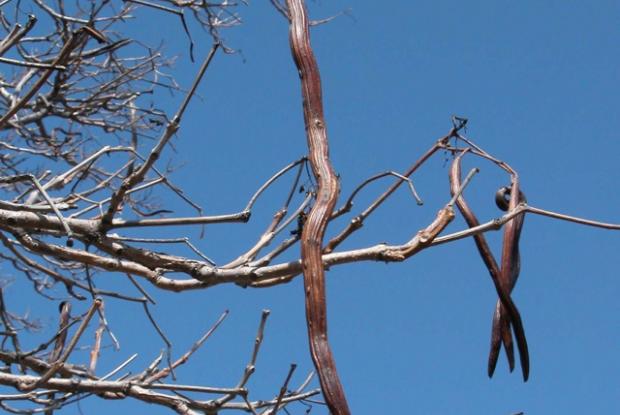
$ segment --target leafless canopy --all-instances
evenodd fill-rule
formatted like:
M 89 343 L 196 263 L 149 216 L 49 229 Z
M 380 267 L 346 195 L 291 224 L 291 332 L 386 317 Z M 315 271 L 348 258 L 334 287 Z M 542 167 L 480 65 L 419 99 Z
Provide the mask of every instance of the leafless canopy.
M 220 53 L 233 51 L 222 41 L 221 30 L 241 23 L 235 1 L 207 2 L 203 0 L 94 0 L 71 2 L 1 0 L 0 21 L 3 32 L 0 43 L 0 237 L 3 247 L 0 257 L 24 275 L 40 295 L 56 301 L 50 292 L 62 286 L 65 296 L 59 307 L 58 331 L 35 348 L 23 349 L 21 339 L 30 322 L 10 311 L 10 286 L 0 289 L 1 359 L 0 384 L 10 391 L 0 396 L 0 408 L 13 413 L 51 412 L 91 395 L 104 399 L 133 399 L 165 406 L 182 414 L 215 413 L 226 408 L 269 415 L 320 393 L 319 389 L 309 389 L 310 377 L 297 386 L 290 385 L 294 365 L 278 391 L 263 400 L 249 400 L 246 385 L 252 375 L 269 312 L 262 314 L 251 358 L 237 385 L 228 388 L 166 383 L 225 319 L 227 312 L 183 355 L 173 356 L 170 342 L 150 314 L 151 299 L 148 289 L 168 291 L 203 290 L 219 284 L 234 284 L 244 287 L 267 287 L 288 282 L 304 272 L 303 266 L 325 267 L 361 261 L 402 261 L 429 247 L 473 236 L 494 283 L 499 298 L 494 324 L 489 373 L 493 371 L 501 342 L 512 360 L 512 330 L 516 337 L 525 380 L 529 370 L 527 345 L 519 311 L 509 295 L 518 276 L 520 227 L 527 212 L 618 231 L 620 226 L 566 216 L 527 205 L 515 170 L 462 135 L 467 120 L 455 117 L 447 134 L 431 143 L 430 149 L 402 173 L 390 171 L 371 176 L 338 202 L 336 175 L 328 177 L 334 189 L 322 193 L 320 154 L 326 135 L 309 148 L 309 157 L 290 162 L 264 181 L 242 210 L 208 216 L 169 176 L 170 170 L 157 162 L 181 126 L 184 113 L 209 65 Z M 404 183 L 421 204 L 410 177 L 439 151 L 454 155 L 450 178 L 451 190 L 434 221 L 400 245 L 379 244 L 352 250 L 338 250 L 341 243 L 363 226 L 365 220 Z M 144 239 L 142 229 L 249 222 L 254 204 L 267 188 L 285 176 L 292 177 L 292 184 L 273 220 L 250 249 L 226 264 L 216 264 L 187 237 Z M 128 375 L 124 369 L 134 360 L 133 355 L 109 373 L 96 373 L 104 331 L 113 336 L 105 318 L 104 303 L 109 298 L 140 303 L 168 349 L 136 374 Z M 186 18 L 204 28 L 200 41 L 213 41 L 209 55 L 195 58 L 203 62 L 192 85 L 183 90 L 169 73 L 171 60 L 138 40 L 123 35 L 123 25 L 140 7 L 156 10 L 174 19 L 192 54 L 196 34 L 190 34 Z M 503 216 L 480 224 L 461 194 L 476 171 L 461 180 L 460 161 L 465 156 L 489 162 L 507 174 L 507 185 L 498 202 L 506 211 Z M 353 217 L 332 239 L 323 241 L 323 232 L 333 219 L 351 214 L 355 196 L 372 182 L 382 179 L 393 180 L 383 193 Z M 299 251 L 301 235 L 319 219 L 323 228 L 310 241 L 320 247 L 314 266 L 309 260 L 279 261 L 283 253 Z M 197 213 L 189 217 L 173 217 L 165 206 L 158 206 L 147 196 L 161 188 L 172 192 Z M 142 295 L 98 289 L 95 280 L 103 272 L 121 273 Z M 72 363 L 72 354 L 88 327 L 95 327 L 96 338 L 88 365 Z M 185 98 L 174 113 L 166 113 L 151 97 L 160 88 L 181 92 Z M 506 225 L 500 264 L 492 257 L 483 233 Z M 455 216 L 455 204 L 470 228 L 449 234 L 443 232 Z M 318 186 L 298 194 L 301 175 L 309 174 L 309 166 L 316 170 Z M 189 256 L 162 253 L 161 245 L 185 243 Z M 304 86 L 320 101 L 318 67 Z M 317 217 L 323 193 L 333 201 L 325 216 Z M 347 414 L 346 403 L 333 403 L 326 395 L 331 411 Z M 325 131 L 323 120 L 307 116 L 306 122 Z M 271 2 L 294 24 L 286 4 Z M 319 295 L 308 303 L 325 310 L 324 296 Z M 317 366 L 323 389 L 332 380 Z M 81 303 L 84 314 L 70 314 Z M 303 1 L 286 2 L 303 9 Z

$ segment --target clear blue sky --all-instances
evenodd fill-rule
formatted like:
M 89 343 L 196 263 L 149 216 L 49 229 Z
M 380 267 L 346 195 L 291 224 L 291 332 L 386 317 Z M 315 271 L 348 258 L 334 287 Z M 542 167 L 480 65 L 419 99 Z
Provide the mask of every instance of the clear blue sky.
M 620 222 L 618 98 L 620 75 L 620 4 L 615 1 L 472 1 L 379 2 L 342 0 L 309 2 L 312 18 L 320 19 L 351 7 L 349 15 L 312 29 L 312 41 L 321 71 L 333 163 L 341 176 L 344 196 L 366 177 L 385 170 L 403 171 L 449 129 L 452 114 L 469 117 L 468 135 L 489 152 L 505 160 L 521 173 L 522 186 L 533 206 L 610 222 Z M 401 264 L 366 263 L 335 267 L 327 273 L 330 339 L 352 411 L 356 414 L 547 414 L 620 413 L 620 324 L 619 233 L 527 216 L 522 238 L 522 274 L 513 295 L 523 317 L 531 353 L 531 377 L 525 385 L 518 370 L 509 375 L 503 353 L 493 380 L 486 375 L 491 316 L 496 299 L 492 283 L 470 239 L 426 251 Z M 217 55 L 199 90 L 204 100 L 193 100 L 171 152 L 162 157 L 184 165 L 172 178 L 210 214 L 240 211 L 256 188 L 275 171 L 306 153 L 298 77 L 290 56 L 286 21 L 266 2 L 256 1 L 240 10 L 245 25 L 225 32 L 228 45 L 242 49 L 242 55 Z M 262 290 L 223 287 L 175 295 L 149 290 L 160 302 L 153 312 L 175 344 L 177 357 L 227 308 L 231 316 L 188 366 L 178 371 L 180 382 L 217 386 L 235 386 L 249 357 L 262 308 L 272 310 L 249 398 L 269 398 L 276 394 L 291 362 L 300 365 L 291 385 L 298 385 L 312 368 L 307 346 L 301 277 L 286 285 Z M 360 247 L 384 241 L 401 243 L 427 224 L 448 199 L 447 167 L 444 155 L 437 156 L 413 180 L 426 205 L 418 207 L 404 188 L 374 215 L 343 248 Z M 260 201 L 249 225 L 209 226 L 202 241 L 197 229 L 166 230 L 167 235 L 188 235 L 215 261 L 226 262 L 250 246 L 280 206 L 284 194 L 273 191 Z M 138 350 L 137 372 L 164 347 L 139 308 L 107 302 L 108 319 L 122 343 L 121 352 L 106 351 L 104 357 L 111 368 Z M 173 17 L 145 9 L 134 28 L 155 45 L 164 37 L 164 51 L 179 55 L 174 71 L 180 84 L 188 87 L 199 64 L 189 63 L 186 38 Z M 498 216 L 491 195 L 508 180 L 490 164 L 469 160 L 466 166 L 482 168 L 468 190 L 468 198 L 482 220 Z M 109 407 L 125 413 L 168 414 L 167 410 L 135 404 L 92 400 L 80 404 L 85 413 L 109 413 Z M 193 26 L 198 62 L 211 47 L 208 37 Z M 388 184 L 389 180 L 367 188 L 356 206 L 359 210 Z M 192 213 L 169 194 L 161 196 L 179 215 Z M 171 114 L 183 97 L 161 94 Z M 125 284 L 121 276 L 110 276 L 110 285 Z M 465 227 L 460 218 L 448 228 L 453 231 Z M 488 236 L 498 253 L 499 234 Z M 291 414 L 304 414 L 304 406 L 290 407 Z M 329 229 L 333 234 L 346 223 L 337 221 Z M 325 407 L 315 406 L 311 414 L 326 414 Z

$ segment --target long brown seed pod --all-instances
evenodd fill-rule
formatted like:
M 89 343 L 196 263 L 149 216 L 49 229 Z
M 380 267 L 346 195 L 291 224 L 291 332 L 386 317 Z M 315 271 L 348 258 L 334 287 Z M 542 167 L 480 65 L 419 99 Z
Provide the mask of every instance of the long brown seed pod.
M 510 290 L 505 288 L 501 282 L 501 271 L 483 234 L 475 234 L 474 238 L 478 251 L 490 274 L 502 305 L 506 308 L 507 324 L 503 332 L 500 325 L 494 321 L 491 343 L 491 349 L 489 358 L 488 371 L 489 377 L 493 375 L 499 352 L 500 341 L 503 340 L 511 371 L 514 367 L 514 352 L 512 346 L 512 340 L 510 332 L 510 322 L 513 325 L 518 344 L 523 372 L 524 380 L 529 377 L 529 355 L 524 331 L 520 315 L 510 296 Z M 450 170 L 450 176 L 451 193 L 454 194 L 460 186 L 461 178 L 461 160 L 465 152 L 461 152 L 454 160 Z M 460 196 L 455 202 L 469 227 L 475 227 L 480 224 L 476 217 L 465 201 L 464 197 Z
M 520 214 L 506 224 L 504 229 L 502 251 L 500 279 L 503 289 L 509 293 L 513 290 L 520 272 L 520 259 L 519 242 L 522 228 L 524 223 L 525 215 Z M 511 186 L 502 188 L 496 193 L 496 203 L 500 209 L 507 211 L 513 210 L 522 202 L 526 201 L 525 197 L 520 189 L 518 177 L 514 175 L 511 180 Z M 493 331 L 500 331 L 503 338 L 510 335 L 510 324 L 506 315 L 508 312 L 503 304 L 497 304 L 493 320 Z M 524 379 L 527 380 L 529 373 L 529 355 L 524 334 L 522 340 L 519 336 L 519 333 L 516 333 Z M 510 200 L 506 201 L 506 195 L 510 195 Z M 498 350 L 500 346 L 496 346 Z
M 510 370 L 514 370 L 514 351 L 512 345 L 512 335 L 508 326 L 508 337 L 504 336 L 500 330 L 495 328 L 499 323 L 496 324 L 494 319 L 491 342 L 488 364 L 488 374 L 491 378 L 494 372 L 499 354 L 499 347 L 503 339 Z M 501 276 L 500 269 L 485 238 L 484 234 L 478 234 L 473 237 L 479 253 L 493 280 L 500 280 Z M 465 153 L 463 152 L 456 157 L 451 166 L 450 175 L 451 193 L 454 194 L 459 187 L 461 178 L 461 160 Z M 469 227 L 475 227 L 480 224 L 477 218 L 466 202 L 463 196 L 457 199 L 456 204 Z
M 500 339 L 503 343 L 507 354 L 513 354 L 512 334 L 509 320 L 506 315 L 506 309 L 498 299 L 494 312 L 492 322 L 492 327 L 491 344 L 488 364 L 489 376 L 492 376 L 496 366 L 499 355 L 500 347 Z M 524 215 L 520 215 L 512 220 L 516 230 L 515 235 L 516 241 L 511 252 L 506 251 L 507 244 L 503 244 L 502 257 L 502 269 L 500 272 L 500 281 L 511 293 L 516 283 L 520 270 L 519 238 L 524 219 Z M 511 187 L 502 187 L 496 192 L 495 201 L 498 208 L 504 211 L 509 211 L 509 201 L 505 198 L 510 196 Z M 521 191 L 519 193 L 520 201 L 525 201 L 525 197 Z M 510 370 L 512 371 L 514 367 L 514 357 L 513 355 Z M 504 270 L 504 263 L 508 263 L 510 267 Z M 508 227 L 506 227 L 504 232 L 508 232 Z M 509 259 L 507 255 L 511 255 Z
M 292 54 L 298 70 L 301 81 L 304 117 L 309 151 L 309 159 L 312 170 L 317 182 L 316 201 L 308 215 L 303 230 L 301 240 L 301 256 L 304 276 L 306 315 L 311 355 L 316 368 L 325 399 L 330 412 L 335 415 L 346 415 L 350 414 L 343 389 L 339 378 L 327 336 L 327 323 L 325 289 L 325 274 L 322 259 L 322 246 L 325 230 L 338 198 L 339 192 L 339 181 L 329 159 L 328 142 L 323 112 L 321 84 L 319 70 L 310 43 L 307 13 L 303 0 L 286 0 L 290 16 L 289 37 Z

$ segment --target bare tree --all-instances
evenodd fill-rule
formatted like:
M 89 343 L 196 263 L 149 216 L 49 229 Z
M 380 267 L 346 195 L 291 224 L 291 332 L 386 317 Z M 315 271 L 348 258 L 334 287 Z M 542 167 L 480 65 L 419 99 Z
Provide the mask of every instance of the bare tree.
M 169 177 L 172 170 L 157 163 L 180 129 L 184 113 L 193 100 L 198 85 L 219 52 L 234 52 L 224 42 L 220 31 L 240 23 L 235 2 L 110 0 L 79 1 L 72 4 L 35 0 L 27 12 L 21 2 L 1 1 L 0 20 L 5 33 L 0 44 L 0 62 L 5 69 L 0 74 L 0 177 L 0 238 L 4 247 L 0 256 L 28 279 L 38 294 L 59 303 L 59 326 L 53 338 L 39 339 L 37 347 L 23 347 L 30 321 L 10 310 L 6 299 L 10 286 L 0 288 L 0 313 L 2 337 L 0 384 L 10 391 L 0 396 L 0 407 L 11 413 L 52 413 L 86 397 L 117 400 L 130 398 L 167 407 L 181 414 L 214 413 L 225 409 L 272 415 L 296 402 L 304 402 L 321 392 L 310 388 L 311 375 L 298 385 L 291 385 L 294 364 L 284 379 L 281 389 L 263 400 L 249 400 L 247 385 L 255 366 L 269 312 L 262 313 L 251 357 L 238 384 L 234 388 L 187 385 L 172 381 L 176 369 L 187 362 L 226 318 L 226 311 L 183 355 L 174 355 L 171 341 L 149 311 L 154 303 L 149 288 L 173 294 L 189 290 L 205 290 L 218 284 L 235 284 L 242 287 L 271 287 L 304 275 L 310 350 L 327 406 L 333 414 L 350 414 L 328 341 L 324 277 L 326 267 L 362 261 L 404 262 L 422 250 L 472 236 L 497 292 L 488 370 L 492 376 L 503 344 L 512 370 L 514 366 L 514 332 L 524 380 L 529 376 L 529 354 L 521 316 L 510 295 L 520 271 L 519 241 L 525 215 L 531 214 L 619 231 L 620 226 L 564 215 L 528 205 L 516 170 L 463 135 L 467 120 L 456 116 L 447 134 L 439 138 L 403 174 L 391 171 L 371 176 L 341 200 L 338 178 L 329 158 L 327 129 L 323 113 L 319 68 L 313 55 L 309 32 L 310 22 L 303 0 L 271 1 L 289 23 L 292 55 L 300 74 L 309 155 L 284 166 L 264 182 L 241 211 L 209 216 Z M 410 177 L 439 151 L 452 155 L 449 181 L 451 192 L 434 220 L 400 245 L 379 244 L 351 250 L 338 249 L 400 186 L 407 186 L 416 200 L 421 203 Z M 209 33 L 213 45 L 187 91 L 180 87 L 169 73 L 171 61 L 136 39 L 125 37 L 119 30 L 138 8 L 150 8 L 176 19 L 193 55 L 193 41 L 185 19 L 193 19 Z M 270 224 L 247 251 L 238 253 L 232 262 L 217 265 L 179 230 L 177 237 L 151 236 L 167 228 L 248 222 L 257 199 L 283 177 L 293 180 Z M 116 341 L 103 309 L 107 298 L 142 304 L 147 319 L 159 334 L 167 349 L 135 375 L 124 371 L 135 355 L 103 374 L 97 371 L 104 334 Z M 476 172 L 475 168 L 462 178 L 461 161 L 465 156 L 488 161 L 508 176 L 507 185 L 497 191 L 496 203 L 506 214 L 481 224 L 462 194 Z M 355 198 L 366 186 L 386 177 L 394 178 L 391 185 L 329 240 L 324 240 L 325 230 L 334 219 L 350 215 Z M 197 214 L 179 218 L 148 196 L 160 191 L 171 191 Z M 167 113 L 150 97 L 161 89 L 181 92 L 184 98 L 175 113 Z M 127 286 L 139 291 L 100 289 L 96 281 L 103 271 L 126 275 Z M 88 365 L 72 363 L 73 352 L 86 342 L 83 334 L 90 328 L 96 331 Z M 500 260 L 496 261 L 483 234 L 504 227 Z M 192 256 L 171 255 L 151 247 L 181 243 L 191 249 Z M 456 216 L 455 205 L 469 228 L 446 234 L 446 228 Z M 72 304 L 89 302 L 84 314 L 71 314 Z M 303 175 L 316 184 L 299 192 Z M 59 285 L 66 291 L 60 300 L 49 293 Z M 285 253 L 298 252 L 293 261 L 283 260 Z M 116 234 L 122 228 L 130 237 Z

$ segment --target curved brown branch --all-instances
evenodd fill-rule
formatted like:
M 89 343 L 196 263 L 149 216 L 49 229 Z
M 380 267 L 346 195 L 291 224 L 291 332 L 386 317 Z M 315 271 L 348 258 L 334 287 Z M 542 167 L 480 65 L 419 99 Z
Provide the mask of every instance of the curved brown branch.
M 303 0 L 287 0 L 290 17 L 290 42 L 292 54 L 299 71 L 302 88 L 304 117 L 309 151 L 309 160 L 318 184 L 316 202 L 309 213 L 302 233 L 301 244 L 301 253 L 306 297 L 306 313 L 311 353 L 319 378 L 325 399 L 331 413 L 337 415 L 350 414 L 343 388 L 339 379 L 331 349 L 328 342 L 325 289 L 325 274 L 322 259 L 322 246 L 325 230 L 338 198 L 340 188 L 337 176 L 330 162 L 328 151 L 328 141 L 323 112 L 321 84 L 319 70 L 310 44 L 309 33 L 309 24 Z

